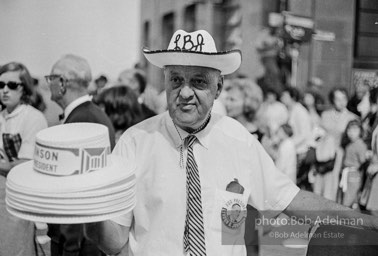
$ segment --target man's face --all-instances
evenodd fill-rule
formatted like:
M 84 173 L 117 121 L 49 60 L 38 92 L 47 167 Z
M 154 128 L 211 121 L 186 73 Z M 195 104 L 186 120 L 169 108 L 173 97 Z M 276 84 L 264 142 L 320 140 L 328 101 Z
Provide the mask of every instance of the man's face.
M 353 142 L 357 140 L 360 136 L 361 132 L 360 127 L 357 125 L 351 125 L 347 130 L 347 135 L 349 139 Z
M 334 96 L 334 101 L 333 99 L 335 109 L 338 111 L 341 111 L 345 109 L 347 105 L 348 100 L 346 94 L 344 92 L 340 91 L 335 91 Z
M 292 99 L 289 93 L 290 92 L 284 91 L 282 94 L 280 99 L 283 104 L 287 107 L 289 107 L 291 105 L 292 101 Z
M 244 114 L 244 95 L 238 88 L 234 87 L 228 91 L 226 105 L 227 115 L 234 118 L 238 118 Z
M 237 221 L 238 217 L 239 217 L 241 212 L 241 208 L 240 205 L 236 204 L 235 203 L 232 207 L 231 213 L 230 215 L 230 219 L 235 222 Z
M 169 113 L 174 123 L 183 129 L 189 132 L 195 130 L 204 122 L 211 110 L 214 101 L 220 94 L 222 87 L 223 80 L 220 76 L 220 72 L 214 69 L 194 66 L 167 66 L 164 71 L 165 77 L 165 85 L 167 97 Z
M 60 76 L 63 78 L 64 78 L 65 70 L 61 67 L 59 65 L 55 65 L 51 71 L 50 75 L 57 75 L 55 79 L 52 79 L 50 83 L 49 82 L 49 86 L 51 94 L 51 100 L 59 104 L 59 106 L 63 99 L 62 87 L 63 89 L 63 85 L 64 87 L 62 79 L 58 76 Z

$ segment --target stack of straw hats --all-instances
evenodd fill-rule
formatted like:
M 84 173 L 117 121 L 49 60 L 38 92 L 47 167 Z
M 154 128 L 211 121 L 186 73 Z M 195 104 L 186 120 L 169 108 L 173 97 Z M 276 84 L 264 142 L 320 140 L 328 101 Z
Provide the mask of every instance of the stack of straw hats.
M 20 218 L 32 221 L 63 224 L 74 223 L 84 223 L 100 221 L 110 219 L 130 212 L 135 207 L 135 181 L 134 166 L 130 163 L 126 163 L 122 158 L 110 155 L 110 147 L 108 129 L 104 125 L 89 123 L 74 123 L 51 127 L 42 131 L 37 134 L 34 155 L 34 159 L 25 163 L 18 165 L 11 170 L 7 178 L 6 197 L 7 208 L 10 213 Z

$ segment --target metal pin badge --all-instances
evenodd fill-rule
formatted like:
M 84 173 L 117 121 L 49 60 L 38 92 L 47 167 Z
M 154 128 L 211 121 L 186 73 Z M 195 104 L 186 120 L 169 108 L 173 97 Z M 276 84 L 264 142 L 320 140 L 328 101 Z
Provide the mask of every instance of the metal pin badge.
M 232 181 L 227 185 L 226 190 L 226 191 L 240 194 L 243 194 L 244 190 L 244 187 L 239 183 L 237 178 L 234 178 L 234 181 Z

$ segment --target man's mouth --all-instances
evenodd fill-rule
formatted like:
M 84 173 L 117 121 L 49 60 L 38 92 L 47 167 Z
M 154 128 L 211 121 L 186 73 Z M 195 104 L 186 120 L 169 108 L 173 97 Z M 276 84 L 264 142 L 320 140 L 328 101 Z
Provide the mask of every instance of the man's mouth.
M 190 110 L 194 108 L 195 106 L 195 104 L 193 103 L 181 103 L 178 105 L 181 110 Z

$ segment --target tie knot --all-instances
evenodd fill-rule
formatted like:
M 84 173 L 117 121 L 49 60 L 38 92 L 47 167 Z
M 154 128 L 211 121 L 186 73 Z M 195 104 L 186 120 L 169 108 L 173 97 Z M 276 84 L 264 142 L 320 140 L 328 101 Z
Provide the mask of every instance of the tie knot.
M 185 139 L 185 145 L 187 145 L 187 147 L 192 147 L 192 146 L 197 139 L 198 138 L 194 135 L 188 135 Z
M 60 114 L 59 114 L 58 118 L 59 116 L 59 121 L 62 121 L 64 118 L 65 117 L 64 112 Z

